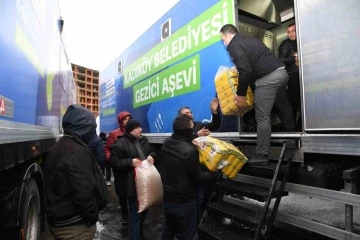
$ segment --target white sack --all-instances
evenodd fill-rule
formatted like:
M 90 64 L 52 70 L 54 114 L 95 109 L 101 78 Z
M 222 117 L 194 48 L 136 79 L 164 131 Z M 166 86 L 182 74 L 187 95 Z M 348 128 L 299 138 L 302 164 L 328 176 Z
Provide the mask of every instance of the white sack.
M 135 182 L 137 194 L 138 204 L 138 211 L 139 213 L 149 208 L 149 207 L 157 205 L 162 203 L 163 197 L 163 189 L 160 175 L 155 166 L 149 163 L 148 160 L 143 160 L 140 167 L 136 167 L 134 170 Z

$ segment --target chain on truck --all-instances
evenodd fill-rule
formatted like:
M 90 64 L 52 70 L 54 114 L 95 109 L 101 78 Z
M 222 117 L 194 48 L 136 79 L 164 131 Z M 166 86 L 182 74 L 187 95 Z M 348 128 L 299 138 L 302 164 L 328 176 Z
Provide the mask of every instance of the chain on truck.
M 45 159 L 47 153 L 61 135 L 61 119 L 67 107 L 76 101 L 76 91 L 72 73 L 71 65 L 66 54 L 61 35 L 63 23 L 60 17 L 57 1 L 53 0 L 49 1 L 0 0 L 0 74 L 1 78 L 0 85 L 0 230 L 1 234 L 0 239 L 23 239 L 32 240 L 39 239 L 41 230 L 45 228 L 44 194 L 41 162 Z
M 358 209 L 360 201 L 359 191 L 360 151 L 360 125 L 358 120 L 360 116 L 358 91 L 360 86 L 359 71 L 359 19 L 360 4 L 355 0 L 340 1 L 306 0 L 217 0 L 201 1 L 181 0 L 146 31 L 100 73 L 101 92 L 100 117 L 101 131 L 109 132 L 117 128 L 116 114 L 125 110 L 131 112 L 133 117 L 141 122 L 144 133 L 156 149 L 160 149 L 165 138 L 171 135 L 173 120 L 181 107 L 190 106 L 196 121 L 211 122 L 209 103 L 215 95 L 214 78 L 219 66 L 232 67 L 232 62 L 220 39 L 219 28 L 228 23 L 236 25 L 240 33 L 249 35 L 262 41 L 277 56 L 279 46 L 287 37 L 286 31 L 289 24 L 296 23 L 298 67 L 299 65 L 301 106 L 297 116 L 300 127 L 294 132 L 281 132 L 281 123 L 275 109 L 272 114 L 272 143 L 270 151 L 271 165 L 264 169 L 252 169 L 248 171 L 240 171 L 234 180 L 220 179 L 214 186 L 222 193 L 219 202 L 208 203 L 206 213 L 199 227 L 200 234 L 217 239 L 240 239 L 236 232 L 240 225 L 247 223 L 253 228 L 253 239 L 262 236 L 268 237 L 272 225 L 290 225 L 300 229 L 337 239 L 359 239 Z M 254 110 L 241 117 L 223 115 L 220 129 L 210 136 L 235 144 L 249 157 L 255 154 L 256 134 Z M 255 197 L 257 201 L 264 202 L 261 208 L 254 207 L 250 199 Z M 245 217 L 254 211 L 252 220 Z M 226 219 L 226 224 L 218 219 Z M 224 236 L 217 236 L 220 231 Z

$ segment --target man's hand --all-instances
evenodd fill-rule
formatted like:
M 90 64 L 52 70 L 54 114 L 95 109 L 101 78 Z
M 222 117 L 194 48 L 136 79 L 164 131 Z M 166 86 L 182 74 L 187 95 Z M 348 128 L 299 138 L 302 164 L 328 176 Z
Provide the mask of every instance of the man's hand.
M 147 159 L 149 162 L 150 163 L 153 165 L 154 164 L 154 160 L 152 156 L 149 155 L 147 158 Z
M 206 136 L 210 135 L 211 131 L 210 132 L 207 128 L 206 130 L 204 126 L 202 129 L 197 132 L 197 136 L 200 136 L 198 137 L 202 136 Z
M 298 55 L 296 51 L 293 55 L 295 58 L 295 64 L 298 65 Z
M 132 161 L 132 166 L 135 168 L 141 166 L 141 162 L 142 163 L 140 159 L 136 158 L 135 157 Z
M 236 105 L 241 108 L 246 106 L 245 97 L 246 96 L 240 96 L 236 95 L 234 101 L 235 101 L 235 105 Z
M 219 102 L 217 98 L 214 98 L 210 103 L 210 108 L 212 112 L 212 113 L 216 114 L 218 113 L 217 111 L 218 105 L 219 107 Z

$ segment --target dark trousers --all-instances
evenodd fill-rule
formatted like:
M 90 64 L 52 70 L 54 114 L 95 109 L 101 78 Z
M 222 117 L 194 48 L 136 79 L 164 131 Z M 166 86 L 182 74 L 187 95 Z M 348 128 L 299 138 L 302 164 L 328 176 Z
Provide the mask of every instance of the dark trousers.
M 290 105 L 287 99 L 286 91 L 286 87 L 289 77 L 287 72 L 284 67 L 283 69 L 278 69 L 267 75 L 259 79 L 255 83 L 255 91 L 254 95 L 255 105 L 255 116 L 257 123 L 257 147 L 256 152 L 257 154 L 268 155 L 270 146 L 271 134 L 271 112 L 274 105 L 278 110 L 283 123 L 287 131 L 294 131 L 294 120 L 292 116 L 292 110 Z
M 105 161 L 105 166 L 101 166 L 101 169 L 104 175 L 106 174 L 106 181 L 111 181 L 111 167 L 110 163 L 109 163 Z
M 147 214 L 148 210 L 146 210 L 140 213 L 138 213 L 138 204 L 137 197 L 129 197 L 128 199 L 129 211 L 130 223 L 129 240 L 143 240 L 143 224 Z
M 287 95 L 288 100 L 292 108 L 292 112 L 294 120 L 295 120 L 296 126 L 295 125 L 296 130 L 301 131 L 301 109 L 300 109 L 301 103 L 300 86 L 299 73 L 293 72 L 288 72 L 289 76 Z M 300 114 L 298 119 L 297 120 L 298 111 L 300 110 Z
M 128 221 L 129 221 L 128 216 L 128 210 L 129 212 L 128 206 L 128 202 L 127 198 L 122 196 L 118 196 L 119 198 L 119 204 L 121 209 L 122 219 Z
M 198 183 L 197 186 L 196 204 L 197 206 L 197 224 L 199 224 L 203 214 L 204 214 L 205 205 L 204 202 L 204 184 L 202 183 Z
M 197 208 L 196 201 L 186 204 L 175 204 L 164 201 L 164 205 L 165 225 L 162 236 L 162 240 L 173 240 L 176 235 L 178 240 L 193 240 L 196 234 L 197 230 Z

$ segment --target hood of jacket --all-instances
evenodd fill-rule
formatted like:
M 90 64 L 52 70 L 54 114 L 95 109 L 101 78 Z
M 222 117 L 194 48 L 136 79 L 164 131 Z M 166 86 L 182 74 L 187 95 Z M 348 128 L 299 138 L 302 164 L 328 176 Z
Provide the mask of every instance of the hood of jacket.
M 69 106 L 62 120 L 62 124 L 64 131 L 64 133 L 72 136 L 78 138 L 87 144 L 93 136 L 96 130 L 96 122 L 95 117 L 92 112 L 85 108 L 78 105 L 74 104 Z
M 125 132 L 125 127 L 122 123 L 122 121 L 125 117 L 130 116 L 131 120 L 132 118 L 132 117 L 130 113 L 126 111 L 122 111 L 124 112 L 120 112 L 118 115 L 118 121 L 120 129 L 123 132 Z

